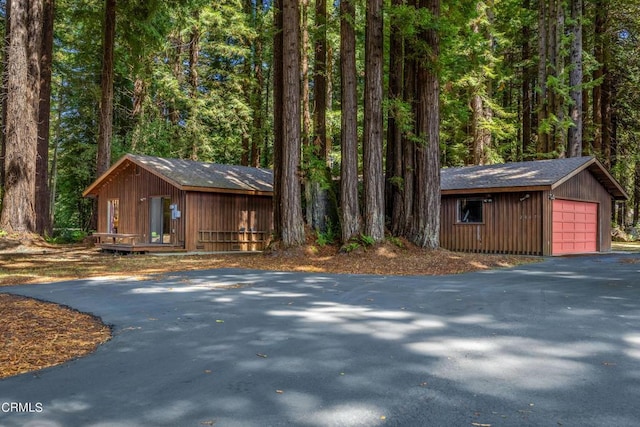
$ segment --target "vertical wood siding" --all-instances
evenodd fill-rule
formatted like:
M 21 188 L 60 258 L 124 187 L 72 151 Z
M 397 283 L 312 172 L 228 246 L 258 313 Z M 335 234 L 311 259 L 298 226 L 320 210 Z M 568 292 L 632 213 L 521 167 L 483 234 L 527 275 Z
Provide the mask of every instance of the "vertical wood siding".
M 441 247 L 454 251 L 536 255 L 540 255 L 542 250 L 542 228 L 541 224 L 542 196 L 539 191 L 522 193 L 499 193 L 484 197 L 483 223 L 474 224 L 457 222 L 457 200 L 466 196 L 443 196 L 442 203 L 441 232 Z M 525 198 L 528 193 L 529 197 Z
M 98 190 L 98 232 L 107 232 L 107 204 L 109 199 L 119 199 L 119 216 L 118 232 L 128 234 L 139 234 L 138 243 L 150 243 L 150 228 L 149 220 L 150 198 L 160 196 L 169 197 L 172 204 L 177 204 L 179 210 L 184 210 L 185 204 L 185 193 L 167 182 L 143 169 L 139 168 L 132 164 L 128 164 L 121 170 L 114 172 L 109 181 Z M 178 245 L 183 245 L 185 240 L 184 225 L 184 215 L 180 219 L 172 220 L 172 243 Z
M 610 223 L 611 219 L 611 196 L 589 171 L 585 170 L 552 191 L 500 193 L 482 196 L 483 199 L 491 199 L 491 203 L 484 203 L 484 220 L 482 224 L 457 223 L 457 200 L 464 197 L 475 198 L 479 195 L 446 195 L 442 197 L 441 218 L 441 247 L 454 251 L 536 255 L 552 255 L 553 220 L 552 222 L 553 206 L 551 196 L 556 199 L 563 199 L 598 203 L 598 251 L 611 251 Z
M 262 250 L 269 241 L 249 243 L 225 242 L 204 242 L 199 240 L 199 232 L 203 230 L 219 232 L 256 231 L 265 233 L 252 237 L 256 239 L 269 239 L 273 226 L 273 204 L 271 196 L 259 196 L 236 194 L 208 193 L 194 193 L 190 192 L 187 196 L 187 232 L 186 250 L 191 251 L 200 250 L 205 251 Z

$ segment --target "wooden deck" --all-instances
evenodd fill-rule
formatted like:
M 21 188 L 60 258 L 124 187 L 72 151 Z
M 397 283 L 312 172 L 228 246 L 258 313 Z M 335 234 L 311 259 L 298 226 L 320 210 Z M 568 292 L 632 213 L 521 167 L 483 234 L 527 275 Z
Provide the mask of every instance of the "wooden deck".
M 152 243 L 138 243 L 139 235 L 135 234 L 109 233 L 93 233 L 93 236 L 96 240 L 96 246 L 104 251 L 124 253 L 137 253 L 160 252 L 186 252 L 184 245 L 179 245 Z
M 186 252 L 186 249 L 182 246 L 178 246 L 166 244 L 152 244 L 150 243 L 146 244 L 110 243 L 98 243 L 95 245 L 103 251 L 121 253 L 138 253 L 181 252 Z

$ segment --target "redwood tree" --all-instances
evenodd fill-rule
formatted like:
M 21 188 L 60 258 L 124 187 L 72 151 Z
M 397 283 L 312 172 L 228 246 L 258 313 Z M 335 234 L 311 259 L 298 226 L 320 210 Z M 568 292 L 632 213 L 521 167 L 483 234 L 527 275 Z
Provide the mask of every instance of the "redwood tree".
M 41 64 L 40 71 L 40 93 L 38 109 L 38 135 L 36 169 L 36 231 L 43 236 L 52 234 L 51 211 L 51 197 L 49 183 L 48 165 L 49 161 L 49 141 L 51 102 L 51 89 L 54 24 L 54 18 L 55 0 L 44 0 L 43 16 L 42 39 L 40 57 Z
M 341 98 L 342 113 L 341 118 L 341 179 L 340 183 L 341 203 L 341 231 L 342 241 L 345 243 L 360 233 L 361 225 L 358 203 L 358 145 L 357 122 L 357 87 L 356 54 L 355 48 L 356 43 L 354 23 L 355 19 L 355 7 L 354 0 L 340 0 L 340 34 Z
M 363 153 L 364 215 L 364 233 L 376 241 L 382 241 L 384 237 L 385 224 L 384 177 L 382 157 L 383 137 L 383 112 L 382 108 L 383 94 L 383 25 L 382 0 L 369 0 L 367 4 L 366 16 L 365 57 L 364 120 Z
M 11 0 L 10 5 L 10 31 L 8 39 L 7 60 L 6 65 L 7 71 L 5 139 L 4 178 L 4 195 L 0 220 L 0 228 L 8 232 L 28 233 L 36 231 L 36 167 L 38 128 L 38 108 L 40 97 L 40 57 L 43 4 L 41 0 Z
M 431 26 L 424 29 L 420 35 L 420 39 L 428 48 L 418 51 L 417 62 L 417 105 L 416 128 L 419 141 L 416 145 L 415 184 L 415 200 L 413 208 L 412 227 L 409 238 L 420 247 L 434 249 L 439 247 L 440 207 L 440 167 L 439 134 L 439 84 L 437 72 L 439 49 L 439 39 L 437 29 Z M 420 8 L 428 10 L 435 19 L 439 18 L 440 8 L 440 0 L 419 0 Z
M 278 205 L 277 214 L 274 219 L 277 224 L 278 236 L 286 248 L 303 244 L 305 239 L 302 213 L 300 179 L 299 173 L 301 156 L 300 89 L 300 13 L 298 0 L 282 0 L 281 19 L 275 22 L 282 25 L 276 31 L 281 29 L 282 37 L 282 50 L 281 61 L 282 67 L 281 82 L 277 83 L 282 96 L 282 110 L 280 118 L 276 116 L 282 122 L 275 128 L 278 132 L 275 136 L 274 144 L 278 145 L 278 171 L 275 175 L 274 187 L 277 187 L 275 203 Z
M 105 0 L 105 18 L 103 30 L 103 45 L 100 110 L 97 158 L 96 176 L 100 176 L 109 169 L 111 161 L 111 142 L 113 131 L 113 108 L 114 86 L 114 56 L 116 21 L 116 0 Z

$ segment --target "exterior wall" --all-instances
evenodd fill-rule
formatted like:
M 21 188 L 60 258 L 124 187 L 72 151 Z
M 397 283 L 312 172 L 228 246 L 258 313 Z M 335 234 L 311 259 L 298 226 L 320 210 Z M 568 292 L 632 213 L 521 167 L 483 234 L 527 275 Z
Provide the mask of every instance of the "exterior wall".
M 229 251 L 240 250 L 244 251 L 261 250 L 268 244 L 273 228 L 273 200 L 271 196 L 260 196 L 240 194 L 210 193 L 196 193 L 188 192 L 187 197 L 187 206 L 182 216 L 187 218 L 186 241 L 186 250 L 191 251 Z
M 563 199 L 598 203 L 598 220 L 599 224 L 598 235 L 598 250 L 602 252 L 607 252 L 611 250 L 611 239 L 612 197 L 607 191 L 595 178 L 591 173 L 585 170 L 551 192 L 556 199 Z
M 442 195 L 441 220 L 441 246 L 446 249 L 465 252 L 503 253 L 547 256 L 552 255 L 553 220 L 553 198 L 598 203 L 598 251 L 611 251 L 610 225 L 612 197 L 590 172 L 585 170 L 551 191 L 502 193 L 482 194 L 481 198 L 492 201 L 484 204 L 483 223 L 458 223 L 457 200 L 461 198 L 476 198 L 480 195 Z
M 532 255 L 542 255 L 542 213 L 543 199 L 542 192 L 518 192 L 514 193 L 497 193 L 480 196 L 485 200 L 482 223 L 458 223 L 457 201 L 461 198 L 475 198 L 479 195 L 447 195 L 442 197 L 441 218 L 441 246 L 446 249 L 464 252 L 502 253 Z
M 118 233 L 127 234 L 138 234 L 137 243 L 150 243 L 150 223 L 149 218 L 151 197 L 160 196 L 169 197 L 172 203 L 176 203 L 181 210 L 185 203 L 185 193 L 158 177 L 135 165 L 130 163 L 122 170 L 116 171 L 108 182 L 98 190 L 98 233 L 107 233 L 107 204 L 110 199 L 119 199 L 119 210 Z M 172 231 L 171 236 L 172 244 L 180 246 L 184 245 L 184 217 L 172 221 Z

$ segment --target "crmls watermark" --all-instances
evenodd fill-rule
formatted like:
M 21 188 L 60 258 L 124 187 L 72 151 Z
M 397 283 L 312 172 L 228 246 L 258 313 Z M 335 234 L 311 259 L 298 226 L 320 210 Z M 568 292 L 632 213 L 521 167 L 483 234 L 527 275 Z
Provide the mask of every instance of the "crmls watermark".
M 39 413 L 43 412 L 43 404 L 39 402 L 3 402 L 0 406 L 0 413 Z

